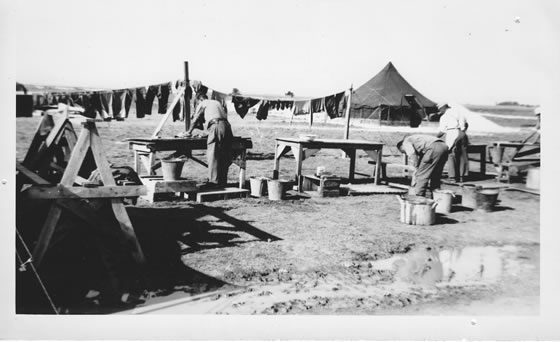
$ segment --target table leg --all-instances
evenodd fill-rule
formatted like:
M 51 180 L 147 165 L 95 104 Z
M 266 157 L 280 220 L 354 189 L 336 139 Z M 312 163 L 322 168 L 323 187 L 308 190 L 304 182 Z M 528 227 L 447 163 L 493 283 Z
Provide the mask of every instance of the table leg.
M 301 192 L 303 188 L 302 187 L 302 180 L 303 182 L 302 175 L 302 163 L 304 158 L 303 157 L 303 149 L 301 145 L 302 144 L 298 144 L 295 151 L 294 155 L 296 159 L 296 176 L 298 187 L 298 191 Z
M 154 154 L 156 153 L 150 152 L 148 155 L 148 167 L 149 165 L 148 171 L 148 175 L 155 175 L 155 173 L 153 168 L 153 164 Z
M 481 159 L 480 166 L 480 171 L 482 176 L 485 176 L 486 172 L 486 148 L 485 146 L 482 150 L 481 148 L 480 157 L 480 161 Z
M 280 146 L 278 142 L 276 142 L 275 149 L 274 165 L 273 174 L 273 179 L 278 179 L 279 177 L 280 158 L 280 152 L 279 150 Z
M 134 153 L 134 170 L 138 175 L 140 168 L 140 162 L 139 158 L 138 151 L 135 150 Z
M 242 189 L 243 189 L 245 185 L 246 171 L 246 150 L 243 150 L 240 155 L 240 163 L 239 168 L 240 166 L 239 179 L 239 188 Z
M 354 179 L 355 169 L 356 151 L 355 149 L 350 150 L 350 149 L 347 151 L 346 151 L 350 158 L 349 177 L 349 181 L 353 181 Z
M 382 150 L 378 150 L 377 153 L 377 158 L 375 167 L 376 169 L 375 173 L 375 177 L 374 181 L 376 185 L 380 184 L 382 161 Z

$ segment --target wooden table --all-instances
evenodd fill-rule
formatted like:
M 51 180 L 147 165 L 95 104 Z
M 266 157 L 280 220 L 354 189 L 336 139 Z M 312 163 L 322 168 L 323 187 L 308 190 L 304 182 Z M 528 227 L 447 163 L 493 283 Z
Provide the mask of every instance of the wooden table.
M 375 184 L 379 184 L 383 144 L 364 140 L 328 139 L 317 139 L 310 141 L 298 138 L 276 138 L 275 159 L 273 174 L 273 178 L 277 179 L 279 175 L 280 158 L 285 155 L 290 149 L 296 160 L 296 175 L 298 183 L 298 190 L 302 190 L 302 161 L 312 156 L 322 149 L 339 149 L 344 151 L 350 158 L 349 181 L 354 180 L 355 168 L 356 150 L 363 150 L 371 159 L 376 161 Z
M 503 178 L 509 181 L 509 166 L 515 163 L 523 168 L 540 163 L 540 144 L 532 144 L 513 142 L 503 142 L 494 142 L 493 145 L 492 161 L 496 168 L 497 172 L 497 180 L 499 181 Z M 511 152 L 506 153 L 506 149 Z
M 467 155 L 470 154 L 479 154 L 480 159 L 468 159 L 474 161 L 479 161 L 480 165 L 480 174 L 485 176 L 486 172 L 486 157 L 487 145 L 485 144 L 469 144 L 467 147 Z M 408 156 L 404 153 L 402 154 L 403 158 L 403 163 L 404 165 L 408 165 Z
M 207 163 L 191 155 L 193 150 L 207 150 L 207 139 L 204 137 L 189 137 L 187 138 L 135 138 L 127 139 L 129 146 L 134 152 L 134 169 L 140 176 L 140 164 L 142 163 L 147 171 L 147 175 L 155 175 L 155 171 L 162 166 L 160 161 L 154 163 L 155 153 L 166 151 L 174 151 L 171 157 L 194 161 L 208 168 Z M 245 182 L 247 149 L 253 148 L 251 138 L 233 137 L 231 149 L 232 153 L 232 162 L 240 168 L 239 175 L 239 187 L 243 189 Z

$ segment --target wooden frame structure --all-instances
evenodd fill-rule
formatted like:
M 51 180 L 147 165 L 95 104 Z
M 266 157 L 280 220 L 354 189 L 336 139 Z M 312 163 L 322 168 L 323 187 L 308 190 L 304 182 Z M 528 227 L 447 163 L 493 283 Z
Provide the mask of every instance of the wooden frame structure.
M 133 259 L 139 264 L 143 264 L 145 259 L 122 200 L 127 197 L 136 197 L 147 193 L 144 186 L 116 186 L 110 167 L 105 155 L 100 137 L 95 124 L 95 120 L 89 119 L 82 123 L 83 128 L 77 140 L 72 140 L 73 129 L 71 123 L 66 119 L 55 124 L 45 140 L 45 145 L 40 140 L 41 133 L 39 129 L 36 134 L 23 164 L 17 163 L 16 167 L 20 175 L 32 185 L 22 190 L 22 195 L 30 199 L 45 199 L 54 200 L 41 229 L 38 241 L 33 250 L 33 261 L 35 266 L 39 266 L 50 244 L 63 211 L 67 210 L 82 219 L 94 230 L 124 240 L 131 249 Z M 53 152 L 74 145 L 65 168 L 57 164 L 55 169 L 63 171 L 59 184 L 53 184 L 34 171 L 34 169 L 45 170 L 53 164 L 46 156 Z M 87 185 L 78 175 L 87 153 L 90 149 L 104 186 L 89 187 L 75 186 L 76 183 Z M 121 231 L 115 231 L 111 228 L 112 222 L 97 213 L 98 209 L 103 205 L 103 201 L 109 201 Z M 60 137 L 65 137 L 68 142 L 67 146 L 61 146 L 55 142 L 61 142 Z M 18 185 L 18 192 L 23 188 Z

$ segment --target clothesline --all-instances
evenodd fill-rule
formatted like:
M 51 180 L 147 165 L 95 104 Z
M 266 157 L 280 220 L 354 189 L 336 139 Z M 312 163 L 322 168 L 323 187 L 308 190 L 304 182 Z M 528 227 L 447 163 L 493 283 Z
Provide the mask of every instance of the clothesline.
M 94 118 L 98 116 L 106 120 L 114 119 L 121 121 L 128 117 L 132 103 L 136 103 L 136 115 L 138 119 L 152 114 L 152 107 L 156 97 L 158 101 L 158 111 L 161 115 L 166 113 L 170 93 L 176 93 L 179 87 L 185 81 L 177 80 L 139 87 L 72 92 L 47 92 L 43 95 L 37 95 L 35 106 L 55 105 L 60 102 L 74 106 L 76 104 L 84 108 L 84 116 Z M 222 103 L 226 111 L 229 96 L 237 113 L 243 118 L 250 108 L 258 104 L 257 119 L 262 120 L 267 118 L 269 110 L 275 109 L 279 110 L 292 109 L 293 115 L 308 114 L 326 111 L 331 118 L 339 117 L 346 103 L 345 91 L 322 97 L 293 99 L 295 98 L 287 96 L 257 95 L 229 95 L 208 87 L 198 80 L 189 81 L 188 90 L 195 94 L 204 94 Z M 173 109 L 173 121 L 184 120 L 183 113 L 184 99 L 180 99 Z

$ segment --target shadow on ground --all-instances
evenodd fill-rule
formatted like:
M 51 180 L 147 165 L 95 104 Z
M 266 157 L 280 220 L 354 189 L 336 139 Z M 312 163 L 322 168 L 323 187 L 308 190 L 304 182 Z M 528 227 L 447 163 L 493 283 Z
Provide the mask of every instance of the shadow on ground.
M 147 262 L 140 268 L 133 260 L 127 242 L 100 234 L 93 229 L 87 228 L 84 222 L 69 214 L 64 215 L 61 224 L 67 233 L 48 250 L 38 272 L 53 305 L 49 301 L 29 264 L 26 270 L 16 271 L 16 312 L 20 314 L 54 314 L 56 309 L 59 313 L 76 314 L 103 314 L 117 312 L 143 305 L 212 292 L 218 290 L 235 289 L 234 285 L 207 275 L 185 265 L 181 258 L 187 252 L 208 248 L 219 248 L 233 246 L 250 241 L 271 241 L 281 239 L 256 228 L 248 222 L 241 221 L 227 214 L 224 209 L 195 204 L 188 207 L 172 208 L 156 208 L 129 207 L 127 210 Z M 18 229 L 25 232 L 26 247 L 31 250 L 46 211 L 42 210 L 42 215 L 35 215 L 33 220 L 21 220 L 18 224 Z M 16 265 L 16 270 L 28 256 L 22 243 L 18 243 L 17 248 L 21 260 Z M 99 215 L 109 215 L 110 207 L 101 209 Z M 203 217 L 210 217 L 214 221 L 198 220 Z M 113 217 L 114 229 L 118 231 L 118 225 Z

